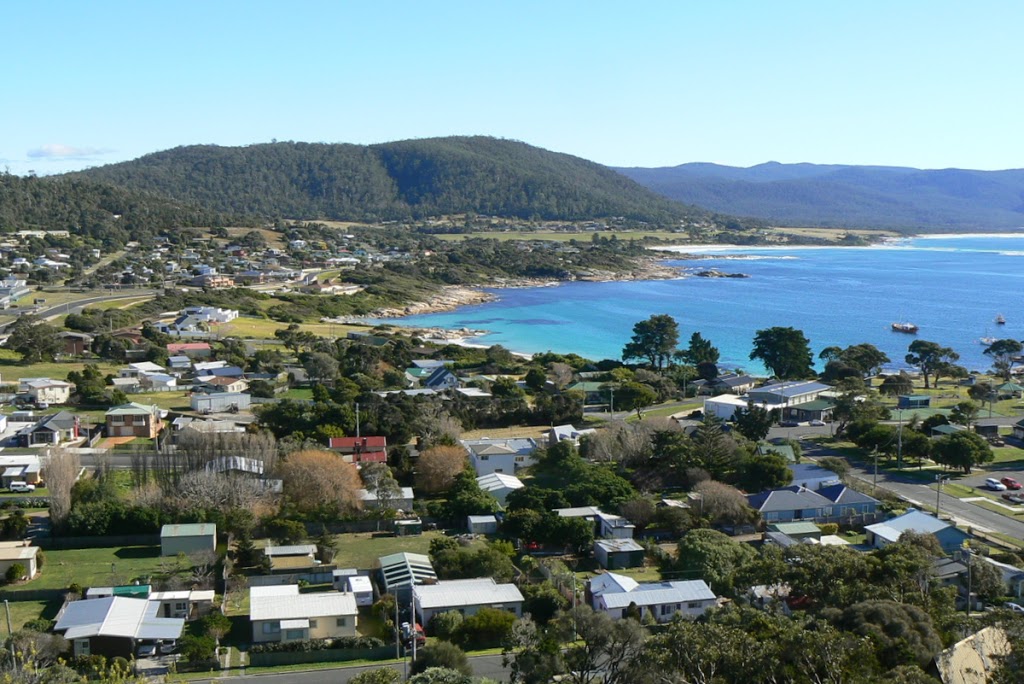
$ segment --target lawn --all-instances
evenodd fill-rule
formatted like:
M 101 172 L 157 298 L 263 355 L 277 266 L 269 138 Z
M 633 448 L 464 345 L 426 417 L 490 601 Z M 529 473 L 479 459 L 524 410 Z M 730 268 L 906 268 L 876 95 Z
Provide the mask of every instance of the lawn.
M 391 537 L 387 536 L 373 537 L 373 533 L 352 533 L 336 535 L 338 553 L 335 562 L 339 567 L 348 567 L 360 569 L 372 569 L 376 567 L 381 556 L 402 552 L 428 554 L 430 541 L 435 538 L 444 536 L 442 532 L 431 531 L 419 536 Z
M 9 601 L 11 623 L 15 631 L 21 628 L 26 622 L 41 617 L 48 619 L 54 619 L 62 604 L 61 599 L 51 601 Z
M 82 361 L 71 361 L 43 362 L 26 365 L 20 363 L 20 355 L 11 350 L 5 349 L 0 349 L 0 375 L 5 383 L 11 383 L 21 377 L 48 377 L 52 379 L 65 379 L 70 371 L 80 371 L 87 365 Z M 104 362 L 94 362 L 104 374 L 112 373 L 116 375 L 117 366 Z
M 189 391 L 185 390 L 175 391 L 143 393 L 134 393 L 129 395 L 130 401 L 148 405 L 154 405 L 162 409 L 190 410 Z
M 246 339 L 275 339 L 274 333 L 278 330 L 287 328 L 288 324 L 273 320 L 248 316 L 240 316 L 229 323 L 218 326 L 216 331 L 223 336 L 229 336 Z M 350 331 L 363 330 L 368 330 L 370 326 L 322 323 L 299 323 L 300 330 L 310 332 L 319 336 L 336 337 L 343 336 Z M 276 305 L 281 302 L 271 302 Z
M 159 545 L 63 550 L 50 550 L 45 552 L 45 563 L 37 578 L 11 588 L 14 592 L 20 589 L 62 589 L 76 583 L 84 587 L 128 584 L 134 580 L 160 574 L 161 563 L 174 562 L 174 558 L 161 558 Z
M 278 396 L 285 399 L 306 400 L 312 400 L 312 389 L 308 388 L 293 388 Z

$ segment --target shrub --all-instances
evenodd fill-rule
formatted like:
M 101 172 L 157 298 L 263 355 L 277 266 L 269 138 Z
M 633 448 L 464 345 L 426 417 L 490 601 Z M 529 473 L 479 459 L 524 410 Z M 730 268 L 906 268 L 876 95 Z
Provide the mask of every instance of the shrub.
M 44 633 L 50 631 L 56 622 L 42 617 L 24 622 L 23 629 Z
M 819 525 L 822 535 L 834 535 L 838 533 L 839 529 L 839 525 L 836 523 L 826 523 Z
M 111 659 L 109 669 L 109 673 L 115 675 L 120 675 L 124 676 L 131 674 L 131 669 L 128 661 L 125 657 L 117 656 Z
M 185 659 L 192 663 L 201 663 L 213 660 L 216 647 L 216 644 L 213 638 L 205 636 L 198 636 L 190 634 L 182 637 L 179 642 L 180 652 Z
M 456 670 L 466 675 L 473 675 L 466 654 L 458 647 L 446 641 L 439 641 L 418 651 L 417 660 L 413 662 L 410 674 L 418 674 L 430 668 L 446 668 Z
M 16 582 L 26 576 L 27 571 L 24 565 L 19 563 L 13 563 L 7 570 L 5 574 L 5 578 L 8 583 Z
M 475 614 L 465 619 L 455 634 L 453 641 L 461 646 L 472 649 L 493 647 L 501 644 L 508 635 L 517 616 L 508 611 L 484 607 Z
M 355 636 L 349 636 L 330 639 L 317 639 L 305 641 L 287 642 L 272 642 L 253 645 L 250 649 L 249 653 L 308 652 L 337 649 L 351 650 L 379 648 L 387 644 L 383 641 L 375 637 Z
M 451 641 L 454 634 L 455 634 L 464 622 L 463 615 L 455 611 L 445 611 L 434 615 L 429 622 L 428 626 L 431 636 Z
M 76 582 L 72 582 L 68 588 L 68 592 L 76 595 L 81 596 L 83 589 L 81 585 Z

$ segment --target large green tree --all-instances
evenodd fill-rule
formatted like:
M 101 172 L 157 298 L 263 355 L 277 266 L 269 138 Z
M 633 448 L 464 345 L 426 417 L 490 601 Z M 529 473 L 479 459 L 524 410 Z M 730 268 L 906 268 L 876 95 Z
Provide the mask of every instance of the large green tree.
M 21 316 L 9 330 L 9 336 L 4 346 L 21 355 L 21 363 L 30 364 L 45 361 L 54 361 L 63 348 L 62 342 L 58 336 L 59 331 L 56 327 L 40 321 L 36 318 L 31 316 Z
M 969 474 L 975 466 L 992 461 L 995 458 L 991 448 L 985 439 L 975 433 L 965 430 L 944 436 L 934 441 L 932 449 L 932 456 L 935 461 L 951 467 L 962 469 L 965 473 Z
M 632 338 L 623 348 L 622 357 L 625 361 L 636 359 L 645 361 L 652 367 L 660 371 L 670 362 L 678 344 L 679 336 L 678 325 L 674 318 L 666 314 L 657 314 L 643 321 L 639 321 L 634 325 Z
M 708 340 L 703 337 L 700 332 L 693 332 L 690 338 L 688 348 L 679 351 L 675 356 L 684 363 L 694 366 L 704 363 L 717 364 L 720 356 L 719 350 Z
M 753 348 L 748 358 L 759 360 L 778 378 L 783 380 L 808 378 L 813 375 L 811 354 L 809 341 L 801 331 L 791 327 L 774 327 L 756 331 Z
M 908 354 L 904 357 L 907 363 L 919 369 L 924 380 L 924 387 L 929 389 L 929 378 L 933 375 L 943 372 L 944 368 L 959 359 L 959 354 L 950 348 L 942 346 L 934 342 L 919 339 L 911 342 L 908 348 Z
M 993 370 L 1005 380 L 1010 381 L 1013 366 L 1024 350 L 1024 345 L 1019 341 L 1012 339 L 1000 339 L 988 346 L 983 353 L 993 359 Z

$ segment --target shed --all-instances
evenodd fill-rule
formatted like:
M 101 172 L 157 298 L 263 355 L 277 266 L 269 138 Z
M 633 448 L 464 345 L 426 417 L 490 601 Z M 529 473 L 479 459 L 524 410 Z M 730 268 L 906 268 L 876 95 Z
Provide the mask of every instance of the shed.
M 207 552 L 216 552 L 216 525 L 212 523 L 196 523 L 192 524 L 178 524 L 164 525 L 161 530 L 161 556 L 175 556 L 179 553 L 189 554 Z
M 393 521 L 393 530 L 396 536 L 418 536 L 422 534 L 423 530 L 423 524 L 421 519 L 417 518 L 399 519 Z
M 472 534 L 496 534 L 498 530 L 498 523 L 497 518 L 493 515 L 471 515 L 467 517 L 467 525 L 468 531 Z
M 930 408 L 931 395 L 900 395 L 898 398 L 897 409 L 911 409 Z
M 351 593 L 356 597 L 357 606 L 369 606 L 373 604 L 374 593 L 372 583 L 368 576 L 361 574 L 355 569 L 335 569 L 332 574 L 332 583 L 335 589 Z
M 807 539 L 811 539 L 820 540 L 822 535 L 821 530 L 816 524 L 809 522 L 782 522 L 769 525 L 768 530 L 781 533 L 795 540 L 801 541 Z
M 236 410 L 247 410 L 251 404 L 251 395 L 244 392 L 220 392 L 222 393 L 204 394 L 198 393 L 191 396 L 190 402 L 192 410 L 204 413 L 209 413 Z
M 610 570 L 629 568 L 642 566 L 644 562 L 645 550 L 641 545 L 631 538 L 621 539 L 599 539 L 594 542 L 594 555 L 601 567 Z

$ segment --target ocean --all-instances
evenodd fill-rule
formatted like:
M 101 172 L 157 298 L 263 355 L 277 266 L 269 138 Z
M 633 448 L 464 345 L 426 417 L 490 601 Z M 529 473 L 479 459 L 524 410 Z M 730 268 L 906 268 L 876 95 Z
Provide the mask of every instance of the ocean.
M 516 352 L 573 352 L 592 359 L 619 358 L 635 323 L 654 314 L 670 314 L 679 322 L 681 347 L 696 330 L 721 350 L 720 365 L 762 374 L 765 368 L 748 358 L 756 330 L 776 326 L 791 326 L 805 331 L 815 357 L 822 348 L 869 342 L 882 350 L 893 360 L 893 368 L 907 367 L 903 360 L 910 342 L 916 337 L 953 348 L 961 355 L 960 363 L 972 371 L 990 368 L 980 337 L 1024 339 L 1024 234 L 914 237 L 868 247 L 737 247 L 677 248 L 687 253 L 702 251 L 709 259 L 668 261 L 682 270 L 680 279 L 597 283 L 574 282 L 552 287 L 491 290 L 500 300 L 442 313 L 420 315 L 389 321 L 404 325 L 484 329 L 491 333 L 474 341 L 484 345 L 500 344 Z M 749 274 L 749 278 L 701 278 L 686 275 L 708 269 Z M 911 321 L 921 328 L 916 336 L 891 331 L 891 322 Z M 1006 325 L 994 324 L 998 313 L 1006 317 Z

